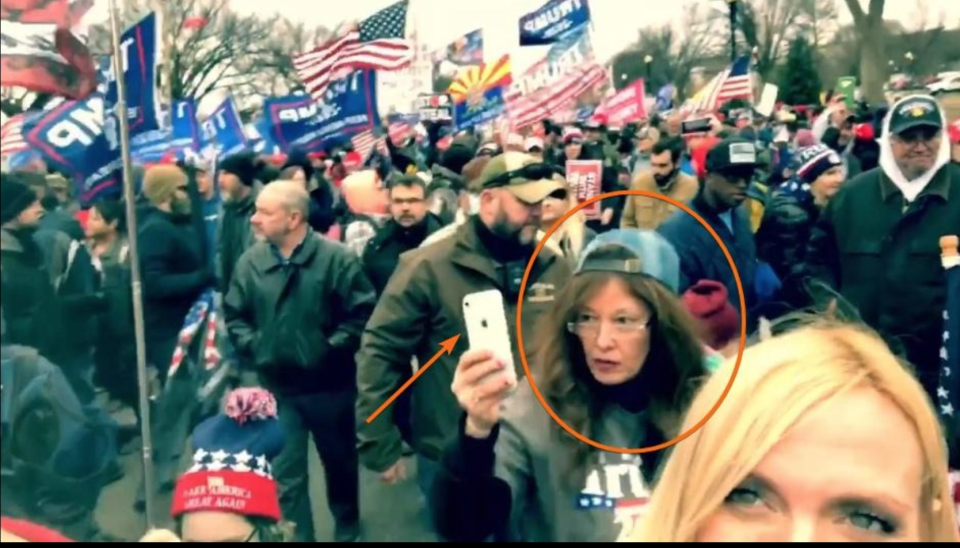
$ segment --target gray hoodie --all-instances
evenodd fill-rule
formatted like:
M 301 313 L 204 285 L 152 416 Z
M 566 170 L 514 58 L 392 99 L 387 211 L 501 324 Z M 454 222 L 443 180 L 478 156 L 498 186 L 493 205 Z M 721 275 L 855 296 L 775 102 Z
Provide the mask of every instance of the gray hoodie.
M 524 383 L 506 406 L 496 445 L 496 477 L 509 485 L 513 498 L 509 540 L 553 542 L 609 542 L 627 540 L 637 525 L 650 496 L 650 490 L 642 472 L 643 456 L 592 451 L 586 468 L 571 476 L 573 458 L 567 433 L 548 415 L 534 395 L 528 383 Z M 610 405 L 590 437 L 599 443 L 613 447 L 636 448 L 648 445 L 647 440 L 656 435 L 645 414 L 631 414 L 616 405 Z

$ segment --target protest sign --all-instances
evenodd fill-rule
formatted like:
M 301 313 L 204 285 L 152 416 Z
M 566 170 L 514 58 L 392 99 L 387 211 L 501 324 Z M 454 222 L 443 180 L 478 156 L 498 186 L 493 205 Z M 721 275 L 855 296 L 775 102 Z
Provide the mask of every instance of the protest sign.
M 843 96 L 848 109 L 853 109 L 855 106 L 855 99 L 857 83 L 857 78 L 853 76 L 848 76 L 839 78 L 837 84 L 837 93 Z
M 599 161 L 568 161 L 566 168 L 568 183 L 577 200 L 581 204 L 601 194 L 602 190 L 602 181 L 603 163 Z M 601 203 L 597 202 L 582 210 L 588 221 L 601 219 L 602 207 Z
M 520 41 L 520 46 L 532 46 L 549 45 L 565 38 L 590 22 L 590 12 L 588 0 L 551 0 L 539 9 L 523 16 L 519 21 Z
M 171 147 L 180 150 L 187 149 L 197 153 L 200 149 L 201 142 L 199 126 L 197 120 L 196 111 L 197 109 L 196 102 L 192 100 L 181 100 L 173 102 L 171 117 Z
M 454 107 L 453 100 L 449 94 L 436 94 L 432 95 L 422 95 L 417 98 L 417 107 L 419 115 L 419 119 L 424 122 L 428 122 L 449 123 L 453 121 Z
M 778 98 L 779 90 L 778 86 L 771 84 L 765 84 L 761 98 L 761 99 L 756 108 L 756 109 L 763 117 L 767 118 L 771 116 L 776 107 L 776 103 Z

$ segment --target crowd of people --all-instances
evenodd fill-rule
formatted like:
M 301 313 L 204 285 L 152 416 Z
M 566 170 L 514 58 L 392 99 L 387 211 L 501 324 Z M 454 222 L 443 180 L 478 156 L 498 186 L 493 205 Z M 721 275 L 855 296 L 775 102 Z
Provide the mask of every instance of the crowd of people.
M 118 461 L 121 446 L 137 447 L 138 427 L 117 428 L 108 399 L 140 415 L 138 381 L 150 391 L 156 492 L 141 489 L 134 506 L 173 497 L 165 523 L 172 537 L 194 542 L 315 541 L 309 460 L 311 439 L 321 462 L 337 542 L 363 539 L 362 467 L 388 485 L 415 480 L 422 494 L 425 519 L 438 538 L 451 541 L 960 541 L 950 470 L 960 468 L 956 425 L 941 424 L 936 413 L 946 292 L 939 239 L 960 233 L 960 130 L 932 97 L 913 94 L 884 107 L 849 109 L 841 97 L 808 118 L 784 108 L 766 118 L 749 106 L 701 119 L 674 112 L 615 129 L 599 118 L 564 127 L 545 121 L 523 135 L 446 134 L 449 129 L 434 123 L 358 163 L 349 147 L 313 156 L 294 150 L 280 161 L 244 152 L 209 163 L 198 160 L 136 169 L 138 231 L 127 231 L 124 203 L 106 199 L 81 212 L 63 175 L 31 172 L 2 174 L 3 438 L 3 515 L 37 522 L 77 539 L 103 538 L 92 517 L 102 487 L 123 477 Z M 464 299 L 491 290 L 501 295 L 512 348 L 486 348 L 477 340 L 448 344 L 467 332 Z M 567 179 L 567 161 L 594 160 L 602 164 L 601 193 L 632 189 L 662 195 L 687 206 L 637 195 L 605 198 L 595 217 L 580 212 L 554 226 L 587 196 Z M 138 243 L 149 379 L 138 379 L 130 242 Z M 441 348 L 444 354 L 392 406 L 380 409 Z

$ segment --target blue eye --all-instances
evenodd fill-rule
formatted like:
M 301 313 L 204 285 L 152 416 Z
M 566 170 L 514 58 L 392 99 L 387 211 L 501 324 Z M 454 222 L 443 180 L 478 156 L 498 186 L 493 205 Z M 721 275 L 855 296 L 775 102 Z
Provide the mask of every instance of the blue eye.
M 754 490 L 743 488 L 736 488 L 725 499 L 726 504 L 745 507 L 754 507 L 760 505 L 763 501 L 760 494 Z
M 868 532 L 885 536 L 890 536 L 896 534 L 898 530 L 897 525 L 887 520 L 869 512 L 854 512 L 848 518 L 851 525 L 857 528 L 862 529 Z

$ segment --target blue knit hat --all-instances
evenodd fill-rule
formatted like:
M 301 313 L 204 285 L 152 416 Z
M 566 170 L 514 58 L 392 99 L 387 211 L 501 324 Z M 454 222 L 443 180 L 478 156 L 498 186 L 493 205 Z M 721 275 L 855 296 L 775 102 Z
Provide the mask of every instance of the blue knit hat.
M 203 511 L 225 512 L 280 521 L 281 516 L 276 482 L 273 477 L 271 463 L 283 450 L 286 441 L 277 417 L 277 405 L 273 395 L 262 389 L 239 389 L 228 396 L 224 413 L 202 423 L 193 433 L 194 465 L 178 482 L 174 495 L 172 514 L 175 518 L 184 514 Z
M 594 239 L 583 252 L 575 275 L 579 275 L 588 272 L 614 272 L 626 274 L 639 274 L 651 277 L 661 282 L 675 293 L 679 293 L 680 263 L 679 257 L 674 248 L 665 238 L 656 232 L 645 230 L 615 230 L 603 234 Z M 594 252 L 607 250 L 612 247 L 621 247 L 633 258 L 613 260 L 598 256 Z

